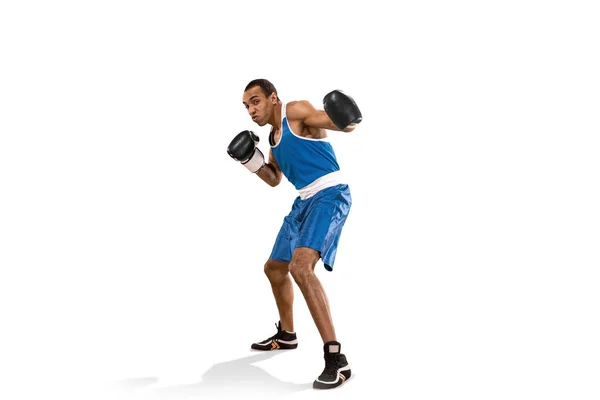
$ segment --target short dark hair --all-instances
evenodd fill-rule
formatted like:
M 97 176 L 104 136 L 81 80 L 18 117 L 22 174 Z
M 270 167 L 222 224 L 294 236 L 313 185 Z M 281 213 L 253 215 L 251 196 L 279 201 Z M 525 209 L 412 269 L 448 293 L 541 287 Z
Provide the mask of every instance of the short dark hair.
M 248 84 L 244 90 L 245 91 L 246 91 L 256 86 L 259 86 L 266 97 L 269 97 L 271 93 L 275 93 L 278 101 L 280 100 L 278 96 L 277 91 L 275 87 L 271 82 L 266 79 L 255 79 L 248 83 Z

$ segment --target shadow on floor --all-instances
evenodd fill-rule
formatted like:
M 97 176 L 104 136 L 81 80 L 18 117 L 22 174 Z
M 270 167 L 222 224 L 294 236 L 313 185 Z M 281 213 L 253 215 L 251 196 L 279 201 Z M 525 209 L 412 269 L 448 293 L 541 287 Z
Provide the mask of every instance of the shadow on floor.
M 275 394 L 282 395 L 312 389 L 312 382 L 299 384 L 280 380 L 254 364 L 274 356 L 279 352 L 261 352 L 253 355 L 230 361 L 215 364 L 204 373 L 201 380 L 197 383 L 171 386 L 144 390 L 148 395 L 150 390 L 157 398 L 190 397 L 211 395 L 252 395 Z M 150 377 L 133 379 L 117 382 L 115 386 L 125 392 L 133 391 L 147 387 L 157 382 L 159 378 Z

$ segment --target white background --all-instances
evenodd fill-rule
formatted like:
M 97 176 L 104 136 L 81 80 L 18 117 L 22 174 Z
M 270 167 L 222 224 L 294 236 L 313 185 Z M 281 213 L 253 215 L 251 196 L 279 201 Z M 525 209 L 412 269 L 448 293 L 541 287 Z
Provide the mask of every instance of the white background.
M 4 1 L 0 7 L 0 336 L 0 386 L 5 398 L 187 398 L 203 396 L 318 398 L 364 398 L 384 390 L 391 399 L 596 399 L 600 396 L 599 251 L 600 18 L 591 1 L 409 2 L 396 4 L 380 1 L 227 2 L 121 1 Z M 356 376 L 340 389 L 324 394 L 309 387 L 323 367 L 321 341 L 297 287 L 295 310 L 300 346 L 295 352 L 263 355 L 249 352 L 249 344 L 275 333 L 276 309 L 263 268 L 279 226 L 297 193 L 288 181 L 272 189 L 226 155 L 227 143 L 241 130 L 252 129 L 262 138 L 259 146 L 266 154 L 268 128 L 254 126 L 241 103 L 243 87 L 255 77 L 272 80 L 284 101 L 307 99 L 320 108 L 323 95 L 338 88 L 355 97 L 365 119 L 353 133 L 329 133 L 355 202 L 341 240 L 334 273 L 316 267 L 329 296 L 339 339 Z

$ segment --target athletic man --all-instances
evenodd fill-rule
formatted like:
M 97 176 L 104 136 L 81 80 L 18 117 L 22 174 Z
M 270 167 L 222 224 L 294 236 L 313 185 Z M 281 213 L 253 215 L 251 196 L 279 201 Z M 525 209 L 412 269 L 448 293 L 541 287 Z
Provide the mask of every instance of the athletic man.
M 348 185 L 344 183 L 334 151 L 327 137 L 327 130 L 351 132 L 362 119 L 361 112 L 352 98 L 339 90 L 328 93 L 323 100 L 324 110 L 318 110 L 308 101 L 293 101 L 286 104 L 282 103 L 273 84 L 265 79 L 255 79 L 247 85 L 243 94 L 243 103 L 254 122 L 260 126 L 268 124 L 272 127 L 269 137 L 271 147 L 267 164 L 257 144 L 260 138 L 250 131 L 243 131 L 232 140 L 228 148 L 228 154 L 273 187 L 279 184 L 283 175 L 295 186 L 299 193 L 293 204 L 291 211 L 285 218 L 264 269 L 272 287 L 280 318 L 275 335 L 263 341 L 252 344 L 252 349 L 261 350 L 294 349 L 298 345 L 293 323 L 293 289 L 290 274 L 301 290 L 324 344 L 325 369 L 312 385 L 316 389 L 327 389 L 337 387 L 352 375 L 350 368 L 336 336 L 326 294 L 314 271 L 317 262 L 321 259 L 327 271 L 332 271 L 341 232 L 351 206 L 351 195 Z

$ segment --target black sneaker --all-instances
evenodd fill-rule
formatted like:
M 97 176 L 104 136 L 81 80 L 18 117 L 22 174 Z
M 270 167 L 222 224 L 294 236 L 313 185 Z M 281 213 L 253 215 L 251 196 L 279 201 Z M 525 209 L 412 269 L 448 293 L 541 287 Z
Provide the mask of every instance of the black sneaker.
M 314 381 L 313 388 L 318 389 L 329 389 L 337 387 L 343 384 L 348 379 L 351 377 L 351 370 L 345 355 L 341 353 L 341 346 L 339 342 L 333 341 L 325 343 L 324 348 L 325 368 L 321 375 Z
M 252 349 L 265 351 L 283 349 L 293 349 L 297 348 L 298 344 L 296 333 L 291 333 L 281 329 L 281 322 L 275 324 L 277 329 L 277 333 L 273 336 L 265 340 L 260 342 L 254 343 L 251 346 Z

